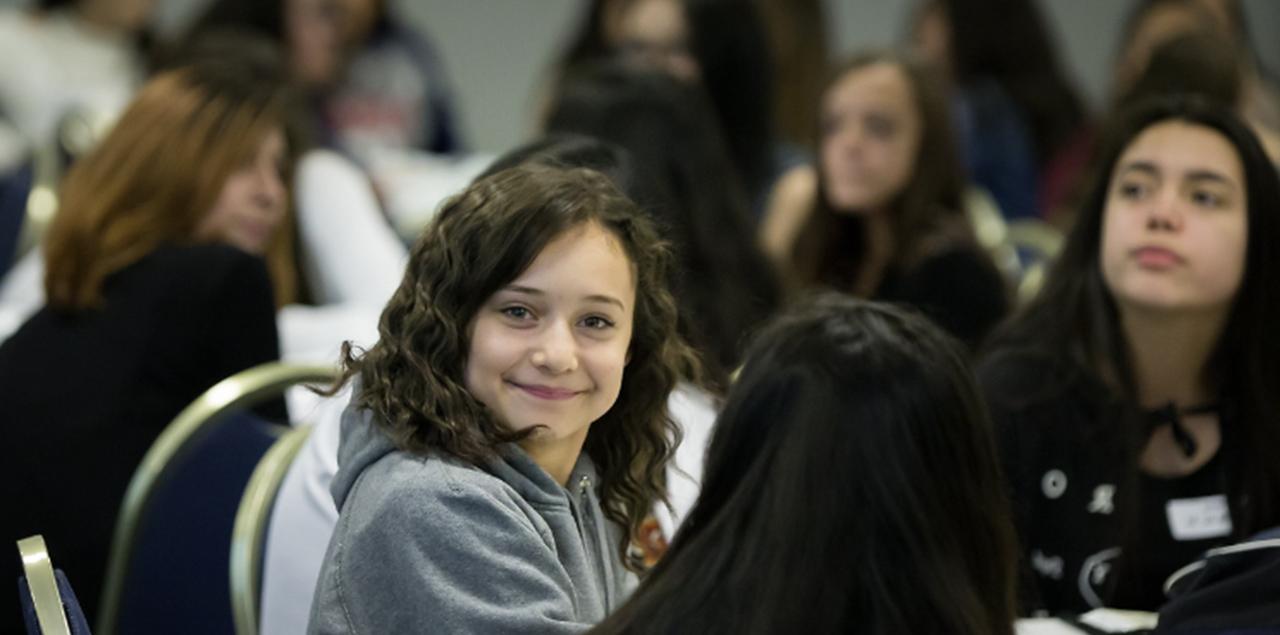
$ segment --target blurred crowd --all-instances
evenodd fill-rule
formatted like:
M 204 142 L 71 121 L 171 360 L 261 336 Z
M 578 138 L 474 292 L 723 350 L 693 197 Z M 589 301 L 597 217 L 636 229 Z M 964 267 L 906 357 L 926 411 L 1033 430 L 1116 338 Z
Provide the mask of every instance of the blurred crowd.
M 256 410 L 266 419 L 314 426 L 277 499 L 264 566 L 263 632 L 394 632 L 421 620 L 448 632 L 557 631 L 567 624 L 609 632 L 1012 632 L 1015 616 L 1079 614 L 1102 607 L 1158 612 L 1166 626 L 1182 618 L 1172 575 L 1212 552 L 1280 525 L 1280 341 L 1269 333 L 1280 312 L 1269 276 L 1280 273 L 1280 85 L 1253 48 L 1259 31 L 1238 0 L 1129 0 L 1103 104 L 1088 104 L 1064 66 L 1053 25 L 1035 0 L 918 0 L 895 46 L 834 55 L 826 5 L 818 0 L 590 0 L 554 60 L 530 139 L 496 157 L 471 149 L 461 126 L 467 111 L 438 47 L 385 0 L 213 0 L 169 38 L 153 33 L 155 0 L 47 0 L 0 12 L 0 455 L 5 540 L 42 532 L 93 618 L 122 495 L 145 452 L 179 411 L 220 379 L 271 360 L 341 364 L 352 384 L 335 397 L 297 390 Z M 401 533 L 357 533 L 352 524 L 382 522 L 414 537 L 416 519 L 375 516 L 354 479 L 394 478 L 369 466 L 394 451 L 475 463 L 479 445 L 515 441 L 478 423 L 481 437 L 450 427 L 476 414 L 451 400 L 478 400 L 503 426 L 515 423 L 473 380 L 488 297 L 574 260 L 592 239 L 577 226 L 604 228 L 627 255 L 637 306 L 620 398 L 579 444 L 603 482 L 591 521 L 628 529 L 645 564 L 638 582 L 604 538 L 586 553 L 610 574 L 569 572 L 486 598 L 485 566 L 506 572 L 501 543 L 476 542 L 492 559 L 430 551 L 460 574 L 416 551 L 399 561 L 387 544 Z M 602 206 L 564 227 L 493 211 L 543 198 Z M 443 493 L 436 533 L 495 521 L 479 512 L 456 521 Z M 574 589 L 532 598 L 523 614 L 494 617 L 538 584 Z M 340 544 L 380 565 L 342 579 Z M 577 278 L 609 282 L 609 261 L 584 257 Z M 672 422 L 671 444 L 641 425 L 633 411 Z M 548 597 L 569 602 L 576 614 L 534 619 Z M 688 362 L 653 340 L 659 334 L 687 346 Z M 1203 610 L 1241 616 L 1225 599 Z M 0 624 L 18 633 L 17 607 Z

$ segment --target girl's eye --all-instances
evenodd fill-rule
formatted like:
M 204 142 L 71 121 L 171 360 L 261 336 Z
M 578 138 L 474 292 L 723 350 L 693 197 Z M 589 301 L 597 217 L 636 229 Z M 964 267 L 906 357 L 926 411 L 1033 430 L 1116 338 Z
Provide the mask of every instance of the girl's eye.
M 828 138 L 840 131 L 841 121 L 838 116 L 830 115 L 825 115 L 820 122 L 820 133 L 823 138 Z
M 602 330 L 614 326 L 613 322 L 603 317 L 597 316 L 589 316 L 583 320 L 583 325 L 594 330 Z
M 886 117 L 878 116 L 869 116 L 865 121 L 866 129 L 871 136 L 880 139 L 887 139 L 892 137 L 896 131 L 896 127 L 895 122 Z
M 501 309 L 502 314 L 517 320 L 524 320 L 532 317 L 532 312 L 525 307 L 519 306 L 512 306 Z
M 1223 206 L 1224 198 L 1213 192 L 1205 190 L 1197 190 L 1192 192 L 1191 197 L 1192 201 L 1197 205 L 1203 207 L 1215 208 Z
M 1142 197 L 1147 191 L 1145 184 L 1133 181 L 1126 181 L 1118 184 L 1116 191 L 1119 196 L 1126 199 L 1137 199 Z

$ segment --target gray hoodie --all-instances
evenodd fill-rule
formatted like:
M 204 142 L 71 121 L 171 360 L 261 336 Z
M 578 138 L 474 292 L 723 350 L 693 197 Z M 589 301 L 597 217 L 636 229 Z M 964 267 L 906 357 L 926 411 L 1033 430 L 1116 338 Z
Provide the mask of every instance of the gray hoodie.
M 371 413 L 349 407 L 343 416 L 338 472 L 330 488 L 341 514 L 321 568 L 308 633 L 574 633 L 584 631 L 622 603 L 636 580 L 621 564 L 616 549 L 621 530 L 603 517 L 597 496 L 598 478 L 590 459 L 582 454 L 565 489 L 515 445 L 502 446 L 500 456 L 479 467 L 440 453 L 420 456 L 401 451 L 370 421 Z

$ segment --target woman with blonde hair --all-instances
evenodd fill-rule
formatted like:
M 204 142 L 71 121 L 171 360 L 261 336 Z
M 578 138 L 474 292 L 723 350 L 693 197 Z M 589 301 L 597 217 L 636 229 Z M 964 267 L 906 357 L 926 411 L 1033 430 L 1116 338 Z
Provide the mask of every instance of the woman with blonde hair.
M 288 89 L 269 69 L 228 61 L 212 61 L 158 74 L 142 90 L 101 145 L 75 165 L 62 185 L 60 210 L 45 237 L 47 304 L 0 347 L 0 396 L 8 422 L 0 439 L 3 495 L 17 513 L 4 515 L 4 540 L 41 532 L 53 547 L 92 620 L 119 501 L 138 462 L 161 430 L 180 410 L 220 379 L 278 356 L 272 280 L 262 259 L 280 239 L 288 205 L 285 174 L 290 155 L 283 129 L 289 102 Z M 283 406 L 261 413 L 283 418 Z

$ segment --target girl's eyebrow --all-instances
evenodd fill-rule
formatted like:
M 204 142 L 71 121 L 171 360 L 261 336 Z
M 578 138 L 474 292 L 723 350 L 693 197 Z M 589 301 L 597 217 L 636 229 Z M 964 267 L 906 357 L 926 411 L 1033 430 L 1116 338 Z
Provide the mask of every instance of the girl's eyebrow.
M 1190 170 L 1184 175 L 1188 180 L 1217 182 L 1229 186 L 1236 187 L 1234 180 L 1218 172 L 1211 170 L 1199 169 L 1201 170 Z
M 1183 179 L 1198 181 L 1211 181 L 1234 187 L 1236 186 L 1235 181 L 1222 173 L 1211 169 L 1194 168 L 1183 173 Z M 1154 163 L 1147 161 L 1134 161 L 1124 165 L 1119 169 L 1119 173 L 1138 172 L 1155 176 L 1159 174 L 1160 170 Z
M 601 294 L 592 294 L 582 298 L 584 301 L 614 305 L 621 310 L 626 311 L 625 304 L 619 299 L 612 296 Z M 543 297 L 547 294 L 540 289 L 519 285 L 512 284 L 505 287 L 501 290 L 522 294 L 538 297 Z
M 1140 172 L 1152 175 L 1158 175 L 1160 171 L 1154 163 L 1147 161 L 1132 161 L 1125 164 L 1121 165 L 1117 172 L 1121 173 L 1132 172 Z

